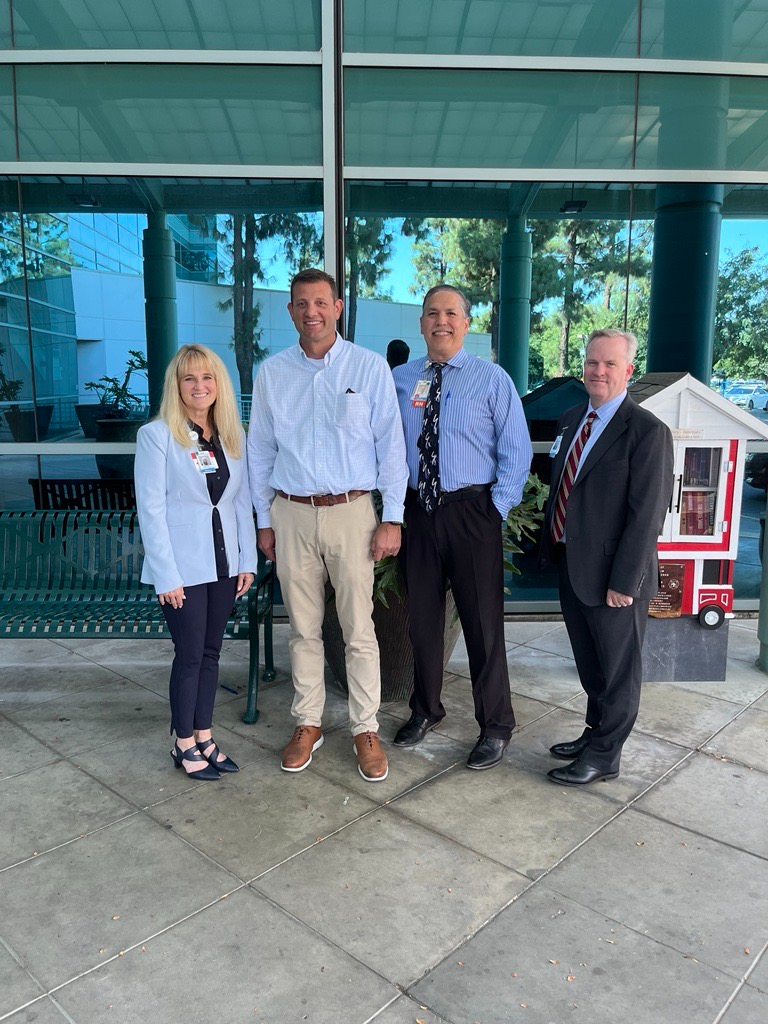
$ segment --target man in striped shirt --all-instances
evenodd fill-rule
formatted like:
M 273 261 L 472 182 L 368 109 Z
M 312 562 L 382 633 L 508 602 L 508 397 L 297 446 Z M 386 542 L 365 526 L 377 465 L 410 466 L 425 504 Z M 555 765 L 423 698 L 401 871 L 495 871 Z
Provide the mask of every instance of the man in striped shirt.
M 428 353 L 393 371 L 405 435 L 410 484 L 406 496 L 402 558 L 408 586 L 411 637 L 415 668 L 410 720 L 396 733 L 396 746 L 415 746 L 446 714 L 441 702 L 446 586 L 451 585 L 467 645 L 475 711 L 481 734 L 467 761 L 469 769 L 488 769 L 500 762 L 516 722 L 511 704 L 503 624 L 503 577 L 502 524 L 510 508 L 520 503 L 533 454 L 521 403 L 510 377 L 501 367 L 471 355 L 462 346 L 470 324 L 468 300 L 458 288 L 440 284 L 426 293 L 420 325 Z

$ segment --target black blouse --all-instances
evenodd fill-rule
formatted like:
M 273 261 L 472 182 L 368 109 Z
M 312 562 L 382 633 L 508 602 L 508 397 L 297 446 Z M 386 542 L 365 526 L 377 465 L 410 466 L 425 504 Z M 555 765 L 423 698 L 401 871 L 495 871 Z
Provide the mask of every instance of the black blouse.
M 212 506 L 212 524 L 217 575 L 219 578 L 230 577 L 223 532 L 220 515 L 217 505 L 223 494 L 230 477 L 230 473 L 223 448 L 217 438 L 205 439 L 202 427 L 192 422 L 192 427 L 197 433 L 199 437 L 198 445 L 210 452 L 217 462 L 218 469 L 214 472 L 204 474 Z

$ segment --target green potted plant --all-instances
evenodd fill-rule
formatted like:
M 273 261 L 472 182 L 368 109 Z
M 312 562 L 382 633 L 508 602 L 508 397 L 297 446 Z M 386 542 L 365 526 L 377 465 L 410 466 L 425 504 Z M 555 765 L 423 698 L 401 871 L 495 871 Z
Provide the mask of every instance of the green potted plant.
M 97 382 L 90 382 L 85 385 L 86 389 L 94 391 L 106 400 L 96 407 L 104 411 L 96 420 L 96 440 L 100 442 L 120 442 L 135 443 L 138 430 L 145 421 L 143 404 L 140 398 L 131 392 L 129 385 L 133 373 L 147 373 L 147 359 L 140 350 L 130 350 L 123 378 L 103 377 Z M 97 466 L 102 479 L 130 479 L 133 475 L 134 455 L 110 454 L 96 455 Z
M 413 684 L 413 658 L 408 632 L 408 600 L 398 558 L 388 557 L 377 562 L 374 569 L 373 617 L 380 653 L 382 700 L 386 702 L 407 699 Z M 549 489 L 533 474 L 528 479 L 520 506 L 510 511 L 504 526 L 503 541 L 506 568 L 516 573 L 522 571 L 510 561 L 513 555 L 522 555 L 524 550 L 520 543 L 532 545 L 543 516 L 543 507 Z M 336 682 L 343 691 L 347 691 L 343 636 L 336 612 L 333 591 L 328 583 L 326 612 L 323 627 L 323 638 L 326 661 Z M 461 627 L 452 593 L 449 589 L 446 596 L 446 618 L 444 638 L 443 665 L 447 665 L 460 635 Z
M 80 403 L 75 406 L 75 411 L 85 436 L 92 439 L 97 437 L 99 420 L 125 420 L 142 407 L 142 400 L 130 391 L 130 381 L 133 374 L 147 372 L 147 359 L 140 350 L 129 350 L 129 357 L 122 377 L 104 375 L 96 381 L 89 381 L 84 386 L 86 391 L 95 393 L 98 403 Z
M 46 435 L 53 411 L 53 404 L 49 403 L 35 405 L 31 408 L 22 409 L 17 401 L 23 386 L 23 380 L 10 378 L 0 366 L 0 402 L 14 403 L 4 408 L 5 417 L 14 440 L 18 442 L 32 442 L 43 439 Z M 0 344 L 0 359 L 5 355 L 6 348 Z
M 503 532 L 504 568 L 508 571 L 523 577 L 526 570 L 535 569 L 538 553 L 538 535 L 544 516 L 543 510 L 549 493 L 549 488 L 536 474 L 530 473 L 524 489 L 520 504 L 509 511 Z

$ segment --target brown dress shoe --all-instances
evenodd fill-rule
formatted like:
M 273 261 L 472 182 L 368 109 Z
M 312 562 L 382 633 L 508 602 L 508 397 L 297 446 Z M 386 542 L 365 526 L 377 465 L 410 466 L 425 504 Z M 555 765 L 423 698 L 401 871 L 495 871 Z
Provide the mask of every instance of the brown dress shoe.
M 284 771 L 291 772 L 299 772 L 306 768 L 312 761 L 312 755 L 323 743 L 323 736 L 320 728 L 312 726 L 299 726 L 295 730 L 289 743 L 284 750 L 282 755 L 281 766 Z
M 358 759 L 358 770 L 363 779 L 372 782 L 384 781 L 388 774 L 388 763 L 387 758 L 381 746 L 377 733 L 369 730 L 354 737 L 354 746 Z

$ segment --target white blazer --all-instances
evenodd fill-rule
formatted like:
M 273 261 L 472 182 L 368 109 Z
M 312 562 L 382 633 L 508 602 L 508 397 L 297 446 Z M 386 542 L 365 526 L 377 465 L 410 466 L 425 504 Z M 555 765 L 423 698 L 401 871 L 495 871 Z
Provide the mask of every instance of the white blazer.
M 161 420 L 153 420 L 138 431 L 134 476 L 138 515 L 145 554 L 141 577 L 141 582 L 153 585 L 159 595 L 183 586 L 191 586 L 215 581 L 217 577 L 212 522 L 212 504 L 204 474 L 197 470 L 191 457 L 193 446 L 184 447 L 173 438 L 167 425 Z M 243 434 L 243 459 L 235 459 L 227 453 L 230 478 L 218 504 L 230 577 L 242 572 L 256 572 L 258 560 L 255 529 L 249 487 Z

